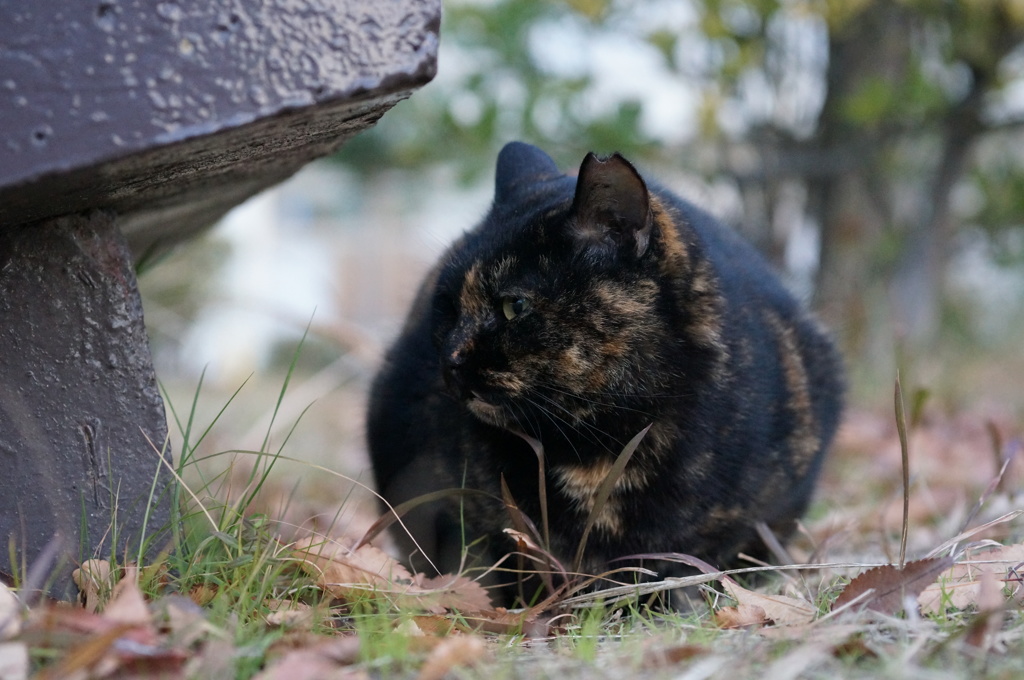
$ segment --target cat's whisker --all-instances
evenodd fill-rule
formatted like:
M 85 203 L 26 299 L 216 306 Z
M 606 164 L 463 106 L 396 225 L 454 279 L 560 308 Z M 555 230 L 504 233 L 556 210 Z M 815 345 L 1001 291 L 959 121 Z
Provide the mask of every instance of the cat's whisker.
M 558 422 L 560 419 L 564 424 L 569 425 L 565 420 L 557 416 L 542 405 L 535 402 L 527 397 L 523 398 L 534 407 L 538 411 L 550 420 L 552 424 L 555 428 L 569 444 L 578 459 L 582 462 L 583 458 L 573 442 L 573 439 L 564 432 Z
M 521 418 L 513 414 L 513 418 L 519 426 L 520 430 L 536 438 L 540 436 L 541 430 L 539 423 L 531 416 L 530 412 L 517 403 L 512 405 L 519 414 Z
M 534 390 L 532 394 L 566 413 L 572 418 L 572 422 L 559 418 L 564 423 L 580 434 L 590 435 L 587 437 L 610 453 L 615 453 L 616 449 L 611 448 L 606 440 L 611 439 L 614 444 L 621 450 L 622 443 L 612 434 L 578 417 L 562 404 L 555 400 Z M 531 403 L 539 409 L 543 408 L 531 399 Z
M 640 414 L 649 417 L 656 417 L 649 411 L 618 403 L 614 400 L 602 401 L 582 396 L 569 391 L 559 389 L 554 386 L 547 386 L 547 389 L 557 392 L 564 396 L 592 406 L 596 406 L 609 411 L 623 412 Z
M 694 392 L 686 393 L 663 394 L 655 391 L 647 392 L 642 390 L 624 391 L 598 390 L 583 390 L 572 392 L 566 390 L 555 383 L 538 381 L 537 385 L 571 396 L 582 398 L 586 396 L 597 397 L 636 399 L 649 400 L 668 400 L 689 398 L 694 396 Z M 617 406 L 611 402 L 596 402 L 612 407 Z
M 629 412 L 639 414 L 652 419 L 658 416 L 646 410 L 636 408 L 617 403 L 613 400 L 609 401 L 604 401 L 588 398 L 580 394 L 563 389 L 551 383 L 538 383 L 544 388 L 581 402 L 613 411 Z M 612 399 L 616 396 L 633 398 L 635 399 L 646 398 L 646 396 L 622 394 L 623 395 L 615 395 L 611 393 L 592 392 L 587 394 L 591 394 L 599 396 L 606 396 Z

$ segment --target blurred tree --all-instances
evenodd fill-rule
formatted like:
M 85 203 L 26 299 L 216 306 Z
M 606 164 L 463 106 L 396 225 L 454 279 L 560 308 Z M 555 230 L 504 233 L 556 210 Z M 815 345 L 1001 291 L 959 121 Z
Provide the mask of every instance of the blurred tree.
M 546 59 L 551 52 L 571 51 L 573 40 L 582 46 L 617 25 L 607 0 L 573 0 L 565 3 L 542 0 L 502 0 L 495 2 L 448 2 L 443 17 L 439 74 L 433 83 L 384 117 L 371 132 L 357 136 L 344 147 L 338 158 L 364 173 L 399 168 L 417 168 L 442 163 L 456 164 L 463 180 L 468 182 L 492 170 L 494 155 L 507 140 L 522 139 L 546 148 L 561 162 L 579 163 L 581 148 L 615 149 L 638 156 L 652 154 L 656 140 L 644 137 L 639 122 L 641 103 L 628 98 L 593 105 L 595 79 L 588 64 L 579 63 L 579 55 L 562 54 Z M 567 41 L 565 45 L 550 45 L 550 39 Z M 642 36 L 634 36 L 635 42 L 642 42 Z
M 373 131 L 352 141 L 339 157 L 363 172 L 444 164 L 456 166 L 467 181 L 489 172 L 497 149 L 508 139 L 524 139 L 548 149 L 565 167 L 577 162 L 583 150 L 620 151 L 645 163 L 697 171 L 710 181 L 732 185 L 742 201 L 741 228 L 780 263 L 799 236 L 817 235 L 815 303 L 854 340 L 869 327 L 869 298 L 889 300 L 906 336 L 925 341 L 938 329 L 946 275 L 959 227 L 976 223 L 995 239 L 1024 224 L 1024 202 L 1016 188 L 1024 185 L 1024 154 L 1006 151 L 1020 147 L 1018 129 L 1024 126 L 1024 47 L 1024 3 L 1019 0 L 597 0 L 465 0 L 446 4 L 439 75 L 436 82 L 393 110 Z M 992 163 L 974 153 L 980 140 L 1000 139 L 985 156 L 999 156 Z M 965 191 L 981 200 L 956 202 Z
M 1010 0 L 986 2 L 927 0 L 792 3 L 707 0 L 705 17 L 723 19 L 742 9 L 761 30 L 742 39 L 760 45 L 760 50 L 736 51 L 740 64 L 721 71 L 723 87 L 734 97 L 750 97 L 742 79 L 752 73 L 767 72 L 768 94 L 779 107 L 745 130 L 744 139 L 757 147 L 760 164 L 754 171 L 733 170 L 744 184 L 767 196 L 770 204 L 778 200 L 776 187 L 787 177 L 799 181 L 806 192 L 806 211 L 820 229 L 820 256 L 816 292 L 817 302 L 832 317 L 853 326 L 865 325 L 864 294 L 879 279 L 888 284 L 882 293 L 889 298 L 900 330 L 912 340 L 927 340 L 937 331 L 946 271 L 957 226 L 969 216 L 955 214 L 956 189 L 970 178 L 966 171 L 973 166 L 975 182 L 993 188 L 984 164 L 973 162 L 972 153 L 979 138 L 1024 124 L 1024 106 L 1006 99 L 1012 87 L 1019 87 L 1024 27 L 1024 4 Z M 783 24 L 807 22 L 809 16 L 827 28 L 827 45 L 821 106 L 811 127 L 787 118 L 785 79 L 800 59 L 792 54 L 798 43 Z M 735 40 L 734 32 L 708 35 L 717 40 Z

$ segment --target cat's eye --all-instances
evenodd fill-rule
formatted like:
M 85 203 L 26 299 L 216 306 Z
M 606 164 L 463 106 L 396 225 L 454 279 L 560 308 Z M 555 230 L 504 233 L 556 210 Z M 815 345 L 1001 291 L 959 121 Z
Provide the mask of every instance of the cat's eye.
M 510 321 L 526 312 L 530 309 L 530 301 L 525 297 L 507 296 L 502 299 L 502 310 L 506 319 Z

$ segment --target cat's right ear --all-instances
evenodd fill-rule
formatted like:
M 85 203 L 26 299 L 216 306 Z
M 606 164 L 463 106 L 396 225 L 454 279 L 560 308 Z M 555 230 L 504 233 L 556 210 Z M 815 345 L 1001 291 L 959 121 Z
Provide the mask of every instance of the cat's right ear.
M 590 152 L 582 163 L 579 172 L 573 206 L 573 226 L 576 237 L 598 252 L 610 255 L 621 253 L 641 257 L 646 251 L 649 243 L 652 226 L 649 194 L 646 185 L 634 167 L 627 160 L 617 153 L 603 160 Z
M 556 164 L 545 152 L 538 148 L 522 142 L 510 142 L 503 147 L 499 154 L 497 161 L 495 188 L 495 201 L 500 204 L 511 203 L 520 198 L 523 191 L 529 191 L 536 187 L 537 182 L 562 176 Z

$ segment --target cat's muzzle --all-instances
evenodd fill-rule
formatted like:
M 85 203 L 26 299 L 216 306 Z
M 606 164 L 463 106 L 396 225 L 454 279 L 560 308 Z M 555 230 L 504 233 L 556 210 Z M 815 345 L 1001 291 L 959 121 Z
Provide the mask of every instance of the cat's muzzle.
M 472 398 L 474 393 L 471 387 L 464 355 L 456 353 L 443 357 L 442 375 L 447 390 L 452 397 L 459 401 L 464 402 Z
M 471 412 L 483 421 L 493 425 L 504 426 L 508 419 L 508 415 L 503 408 L 487 396 L 492 392 L 479 384 L 479 379 L 475 379 L 476 373 L 466 365 L 465 357 L 460 354 L 454 353 L 443 360 L 442 373 L 447 392 L 456 400 L 466 405 Z

